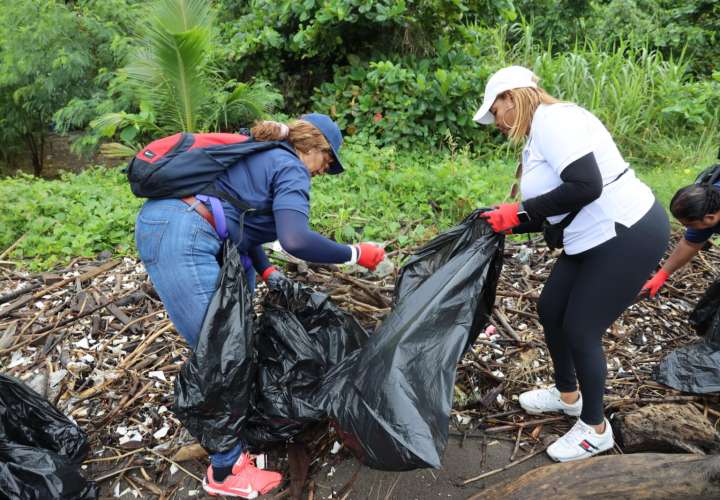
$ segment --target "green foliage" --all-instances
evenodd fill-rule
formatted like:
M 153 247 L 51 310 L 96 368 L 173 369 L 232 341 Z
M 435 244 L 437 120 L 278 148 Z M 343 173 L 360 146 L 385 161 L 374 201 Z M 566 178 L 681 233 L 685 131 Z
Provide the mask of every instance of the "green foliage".
M 260 75 L 280 84 L 290 112 L 306 111 L 313 88 L 331 79 L 336 65 L 345 66 L 354 59 L 365 62 L 386 60 L 396 54 L 409 54 L 422 57 L 433 54 L 437 38 L 451 35 L 460 26 L 480 13 L 488 20 L 515 20 L 516 14 L 512 0 L 253 0 L 247 2 L 225 0 L 219 10 L 227 13 L 221 36 L 224 41 L 219 57 L 229 62 L 238 78 L 248 75 Z
M 41 173 L 45 138 L 50 128 L 52 116 L 57 109 L 67 104 L 73 96 L 81 92 L 86 82 L 91 78 L 94 62 L 87 49 L 92 44 L 89 35 L 80 29 L 82 24 L 70 9 L 60 2 L 44 0 L 20 0 L 16 2 L 5 2 L 0 12 L 0 146 L 5 155 L 18 152 L 20 144 L 32 156 L 35 174 Z M 74 37 L 68 37 L 68 33 L 75 33 Z
M 119 111 L 105 114 L 92 122 L 91 126 L 100 137 L 117 138 L 129 148 L 139 149 L 142 140 L 179 131 L 199 131 L 235 128 L 265 115 L 283 99 L 265 81 L 250 84 L 224 80 L 221 72 L 209 63 L 216 42 L 213 29 L 214 15 L 210 4 L 204 0 L 156 0 L 142 21 L 137 46 L 129 57 L 129 63 L 124 70 L 129 87 L 133 90 L 140 112 Z
M 623 42 L 635 47 L 645 47 L 658 50 L 667 56 L 679 56 L 684 53 L 694 72 L 709 75 L 717 66 L 717 62 L 720 58 L 720 3 L 715 0 L 698 0 L 678 2 L 674 0 L 613 0 L 606 3 L 595 2 L 587 23 L 589 38 L 617 43 Z
M 332 83 L 327 83 L 320 87 L 314 103 L 314 109 L 332 114 L 349 135 L 358 134 L 363 140 L 376 142 L 381 145 L 393 145 L 408 149 L 416 145 L 441 145 L 447 137 L 460 136 L 465 140 L 477 138 L 482 131 L 471 121 L 474 105 L 474 87 L 477 81 L 464 69 L 462 64 L 443 66 L 435 60 L 424 59 L 419 61 L 411 60 L 406 64 L 389 61 L 372 62 L 366 66 L 360 65 L 347 67 L 337 72 Z
M 476 207 L 499 201 L 507 192 L 512 180 L 512 160 L 478 160 L 465 151 L 435 156 L 400 152 L 394 148 L 361 147 L 353 146 L 342 153 L 349 168 L 343 175 L 317 177 L 313 182 L 311 222 L 318 231 L 341 242 L 374 241 L 391 242 L 391 249 L 420 243 L 456 223 Z
M 26 175 L 0 180 L 0 196 L 14 201 L 4 208 L 0 216 L 0 246 L 4 249 L 25 234 L 26 236 L 11 256 L 15 259 L 28 259 L 31 268 L 42 269 L 78 256 L 90 257 L 104 250 L 122 253 L 135 250 L 132 239 L 135 216 L 142 202 L 130 192 L 124 175 L 117 170 L 96 168 L 87 170 L 79 174 L 63 174 L 59 180 L 42 180 Z

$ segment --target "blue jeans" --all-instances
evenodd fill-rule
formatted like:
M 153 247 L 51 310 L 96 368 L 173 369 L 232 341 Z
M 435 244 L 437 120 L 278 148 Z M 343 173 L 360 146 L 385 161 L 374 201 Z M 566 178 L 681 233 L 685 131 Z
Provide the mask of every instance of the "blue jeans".
M 136 245 L 141 259 L 154 286 L 178 332 L 183 336 L 192 349 L 196 347 L 207 308 L 215 291 L 220 272 L 218 258 L 223 244 L 212 226 L 190 206 L 180 200 L 147 200 L 137 218 L 135 230 Z M 244 448 L 242 444 L 230 450 L 210 456 L 213 467 L 232 466 Z M 254 289 L 255 272 L 251 265 L 245 267 L 249 286 Z

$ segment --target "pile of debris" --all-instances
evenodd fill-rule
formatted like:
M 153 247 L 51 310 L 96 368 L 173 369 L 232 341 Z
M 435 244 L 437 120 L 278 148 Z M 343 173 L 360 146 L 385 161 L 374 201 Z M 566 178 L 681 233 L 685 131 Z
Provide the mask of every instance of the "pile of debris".
M 17 271 L 14 262 L 0 261 L 0 365 L 2 373 L 19 378 L 69 416 L 89 434 L 92 452 L 84 466 L 87 476 L 99 482 L 104 491 L 117 495 L 127 492 L 145 498 L 149 493 L 166 499 L 183 487 L 189 497 L 200 490 L 202 462 L 185 462 L 190 459 L 204 460 L 205 455 L 171 412 L 174 379 L 190 351 L 182 338 L 175 332 L 139 261 L 102 255 L 96 260 L 77 259 L 63 269 L 38 274 Z M 543 451 L 547 435 L 566 432 L 569 421 L 563 417 L 532 418 L 520 411 L 516 397 L 524 390 L 552 383 L 551 361 L 544 344 L 535 304 L 556 256 L 536 239 L 525 244 L 507 241 L 506 257 L 491 325 L 483 332 L 459 365 L 454 409 L 455 433 L 466 439 L 507 439 L 515 442 L 511 465 Z M 720 251 L 712 247 L 675 276 L 660 300 L 636 302 L 613 326 L 603 340 L 608 360 L 606 410 L 620 414 L 652 404 L 682 403 L 714 426 L 720 417 L 720 400 L 714 396 L 685 395 L 651 381 L 652 370 L 671 349 L 697 340 L 687 322 L 687 316 L 711 280 L 720 261 Z M 395 274 L 375 275 L 307 264 L 282 255 L 274 255 L 285 261 L 290 276 L 330 295 L 339 306 L 353 314 L 370 331 L 375 329 L 391 309 Z M 336 438 L 328 429 L 315 430 L 310 438 L 310 454 L 329 453 Z M 680 449 L 704 450 L 701 443 L 680 440 Z M 688 289 L 680 289 L 678 283 L 688 283 Z

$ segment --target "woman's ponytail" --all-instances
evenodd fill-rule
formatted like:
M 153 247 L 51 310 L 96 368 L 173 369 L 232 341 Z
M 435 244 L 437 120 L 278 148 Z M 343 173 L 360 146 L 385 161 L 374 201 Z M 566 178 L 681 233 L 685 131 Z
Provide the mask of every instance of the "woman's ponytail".
M 295 120 L 288 124 L 267 120 L 258 122 L 251 128 L 251 132 L 255 140 L 260 141 L 288 141 L 297 151 L 305 153 L 315 149 L 325 151 L 331 151 L 330 146 L 326 139 L 320 130 L 310 123 L 302 120 Z
M 266 120 L 267 121 L 259 121 L 252 127 L 251 132 L 256 141 L 270 141 L 287 140 L 289 133 L 289 129 L 288 125 L 279 122 Z

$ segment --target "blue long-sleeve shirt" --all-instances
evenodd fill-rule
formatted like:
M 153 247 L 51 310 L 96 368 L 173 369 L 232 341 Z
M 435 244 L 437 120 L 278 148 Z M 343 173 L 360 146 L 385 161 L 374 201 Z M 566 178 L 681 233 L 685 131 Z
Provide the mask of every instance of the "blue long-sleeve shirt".
M 283 149 L 277 148 L 254 154 L 243 159 L 220 176 L 216 182 L 216 187 L 244 201 L 254 209 L 272 209 L 272 215 L 246 215 L 241 229 L 240 224 L 240 211 L 226 201 L 222 202 L 230 239 L 237 245 L 240 251 L 250 257 L 256 270 L 260 274 L 270 265 L 261 245 L 277 239 L 288 253 L 303 260 L 327 263 L 340 263 L 350 261 L 352 254 L 350 247 L 333 241 L 311 230 L 309 226 L 311 176 L 306 167 L 298 157 Z

